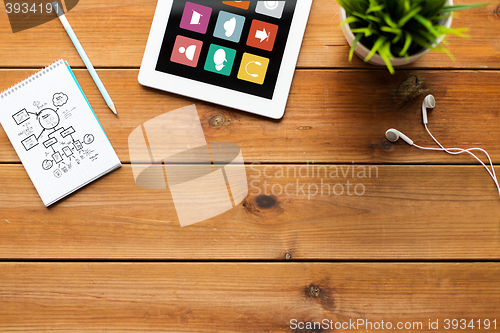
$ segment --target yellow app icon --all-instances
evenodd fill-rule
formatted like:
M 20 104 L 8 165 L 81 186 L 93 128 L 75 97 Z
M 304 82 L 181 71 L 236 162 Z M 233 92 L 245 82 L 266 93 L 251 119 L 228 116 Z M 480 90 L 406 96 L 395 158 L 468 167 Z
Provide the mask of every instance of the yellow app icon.
M 238 74 L 238 79 L 243 80 L 262 85 L 265 79 L 270 59 L 247 53 L 244 53 L 242 59 Z

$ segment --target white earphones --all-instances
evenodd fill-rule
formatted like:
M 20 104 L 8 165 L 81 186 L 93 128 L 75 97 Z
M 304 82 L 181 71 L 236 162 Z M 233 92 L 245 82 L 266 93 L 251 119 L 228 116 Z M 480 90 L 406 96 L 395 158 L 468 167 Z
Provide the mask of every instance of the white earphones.
M 386 131 L 386 137 L 389 141 L 394 142 L 396 142 L 400 138 L 410 145 L 412 145 L 413 147 L 414 143 L 413 140 L 412 140 L 401 132 L 393 128 Z
M 433 109 L 435 106 L 435 99 L 433 95 L 427 95 L 424 100 L 422 104 L 422 113 L 423 123 L 426 124 L 428 123 L 427 110 L 429 108 Z
M 414 144 L 413 140 L 412 140 L 401 132 L 395 129 L 390 129 L 386 131 L 386 137 L 389 141 L 394 142 L 395 142 L 400 138 L 404 140 L 408 144 L 413 146 Z M 423 125 L 427 125 L 428 122 L 427 111 L 428 108 L 433 109 L 435 106 L 435 99 L 433 95 L 427 95 L 424 100 L 422 104 L 422 115 Z
M 393 128 L 386 131 L 386 138 L 391 142 L 396 142 L 400 138 L 410 145 L 420 149 L 427 150 L 444 151 L 452 155 L 467 153 L 473 157 L 484 166 L 492 178 L 497 188 L 500 196 L 500 187 L 494 168 L 492 161 L 488 153 L 484 149 L 478 148 L 471 148 L 467 149 L 457 148 L 446 148 L 442 146 L 432 134 L 428 128 L 427 123 L 428 123 L 427 110 L 429 108 L 431 109 L 435 107 L 435 98 L 431 95 L 427 95 L 422 104 L 422 113 L 423 123 L 428 133 L 440 148 L 423 147 L 416 144 L 407 136 L 401 132 Z M 485 153 L 489 162 L 490 168 L 473 153 L 471 151 L 479 151 Z

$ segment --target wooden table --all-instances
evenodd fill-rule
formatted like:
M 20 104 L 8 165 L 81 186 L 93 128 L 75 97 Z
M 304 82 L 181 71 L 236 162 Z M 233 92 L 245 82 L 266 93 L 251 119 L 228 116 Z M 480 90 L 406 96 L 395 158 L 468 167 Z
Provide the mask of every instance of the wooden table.
M 0 135 L 0 331 L 46 331 L 251 332 L 323 332 L 327 329 L 306 330 L 300 323 L 327 321 L 341 324 L 339 331 L 382 331 L 381 322 L 413 326 L 404 332 L 446 331 L 446 319 L 474 321 L 475 327 L 466 332 L 500 331 L 500 198 L 486 171 L 469 156 L 452 156 L 442 153 L 420 151 L 401 142 L 390 144 L 383 135 L 388 128 L 397 128 L 422 145 L 433 145 L 421 122 L 420 104 L 428 92 L 436 96 L 437 106 L 430 114 L 430 130 L 447 146 L 486 148 L 495 163 L 500 163 L 500 37 L 500 4 L 496 1 L 486 7 L 454 16 L 454 27 L 470 27 L 470 39 L 449 38 L 449 47 L 458 60 L 452 62 L 445 54 L 433 53 L 391 75 L 384 69 L 365 64 L 359 59 L 347 62 L 348 47 L 338 24 L 338 6 L 334 0 L 314 0 L 284 119 L 275 121 L 140 86 L 136 79 L 156 5 L 155 0 L 139 1 L 82 0 L 67 16 L 118 108 L 118 119 L 108 109 L 58 19 L 13 35 L 5 11 L 0 12 L 0 88 L 6 88 L 62 57 L 69 62 L 124 166 L 48 209 L 44 207 L 3 130 Z M 208 142 L 234 142 L 243 149 L 249 183 L 256 181 L 242 204 L 218 217 L 181 229 L 169 191 L 144 190 L 135 185 L 126 141 L 132 130 L 152 117 L 195 103 Z M 264 195 L 264 181 L 277 188 L 299 180 L 306 184 L 353 184 L 350 195 L 298 193 Z M 339 170 L 338 178 L 316 174 L 303 178 L 275 175 L 280 168 L 310 167 L 314 165 Z M 375 326 L 345 327 L 349 321 L 368 320 Z M 373 170 L 371 177 L 359 177 L 357 171 Z M 485 320 L 491 320 L 490 330 L 484 329 Z M 440 326 L 429 330 L 429 321 Z M 353 194 L 355 184 L 363 185 Z

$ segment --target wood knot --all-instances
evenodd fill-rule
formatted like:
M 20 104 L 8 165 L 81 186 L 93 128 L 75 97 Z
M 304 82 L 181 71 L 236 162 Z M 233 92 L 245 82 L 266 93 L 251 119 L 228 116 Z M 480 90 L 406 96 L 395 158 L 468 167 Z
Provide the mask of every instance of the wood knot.
M 500 18 L 500 5 L 499 5 L 495 8 L 494 13 L 495 15 Z
M 269 217 L 276 216 L 282 214 L 284 210 L 280 206 L 277 200 L 274 196 L 266 195 L 262 194 L 257 196 L 249 194 L 243 203 L 243 207 L 251 213 L 256 215 Z
M 289 261 L 289 259 L 290 261 L 292 257 L 291 256 L 289 253 L 286 253 L 285 256 L 285 260 Z
M 387 140 L 383 140 L 381 143 L 382 148 L 386 150 L 388 150 L 392 148 L 392 143 Z
M 398 94 L 404 94 L 416 89 L 415 88 L 419 86 L 419 81 L 417 77 L 415 75 L 411 75 L 411 76 L 405 79 L 399 86 L 396 92 Z
M 320 305 L 325 310 L 329 312 L 334 312 L 336 308 L 335 300 L 333 290 L 329 285 L 329 282 L 322 283 L 320 282 L 323 287 L 321 289 L 319 285 L 310 284 L 304 291 L 305 293 L 305 297 L 314 298 L 316 303 Z
M 209 123 L 210 127 L 217 128 L 218 128 L 229 125 L 231 123 L 231 119 L 229 118 L 226 119 L 224 116 L 220 115 L 215 115 L 209 119 Z
M 256 202 L 259 208 L 266 209 L 268 209 L 272 207 L 276 204 L 276 200 L 272 197 L 267 195 L 262 195 L 256 198 Z
M 412 75 L 404 80 L 399 86 L 395 92 L 394 98 L 397 102 L 401 104 L 402 108 L 412 100 L 428 90 L 424 88 L 424 82 L 418 79 L 416 75 Z
M 309 292 L 310 296 L 314 298 L 318 298 L 320 294 L 321 290 L 318 286 L 311 285 L 309 288 Z

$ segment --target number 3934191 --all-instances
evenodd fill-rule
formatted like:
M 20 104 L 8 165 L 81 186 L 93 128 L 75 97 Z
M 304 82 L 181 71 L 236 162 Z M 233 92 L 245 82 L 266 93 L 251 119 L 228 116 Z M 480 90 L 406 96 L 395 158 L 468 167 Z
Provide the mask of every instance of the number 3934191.
M 497 320 L 483 319 L 485 320 L 479 319 L 476 320 L 472 319 L 469 320 L 465 319 L 444 319 L 444 329 L 449 330 L 487 330 L 491 329 L 496 331 L 497 327 Z
M 6 13 L 8 14 L 9 19 L 13 33 L 29 29 L 40 25 L 50 21 L 56 18 L 55 12 L 52 6 L 53 0 L 24 0 L 18 1 L 8 0 L 4 0 Z M 59 6 L 66 12 L 70 11 L 78 4 L 79 0 L 57 0 Z

